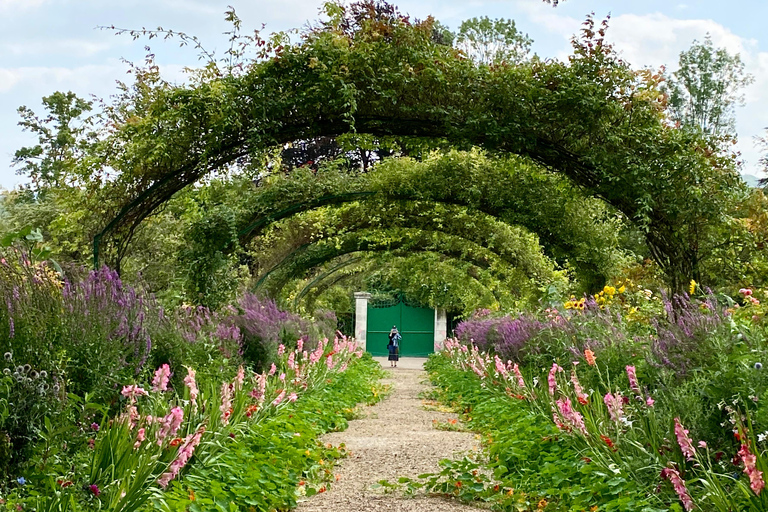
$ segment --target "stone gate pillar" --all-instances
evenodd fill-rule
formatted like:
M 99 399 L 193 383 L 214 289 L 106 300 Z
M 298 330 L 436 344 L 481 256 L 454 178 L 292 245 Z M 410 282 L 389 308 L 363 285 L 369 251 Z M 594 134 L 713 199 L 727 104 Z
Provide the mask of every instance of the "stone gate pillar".
M 447 315 L 445 309 L 435 309 L 434 332 L 434 351 L 437 352 L 443 348 L 443 344 L 447 336 Z
M 371 297 L 371 294 L 366 292 L 354 292 L 355 302 L 355 336 L 357 344 L 360 347 L 364 350 L 367 350 L 366 346 L 367 334 L 367 312 L 368 302 Z

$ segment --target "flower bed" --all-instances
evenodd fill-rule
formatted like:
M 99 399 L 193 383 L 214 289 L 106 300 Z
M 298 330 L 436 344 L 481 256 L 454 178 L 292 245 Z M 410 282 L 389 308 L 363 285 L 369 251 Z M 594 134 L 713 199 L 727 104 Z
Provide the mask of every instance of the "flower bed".
M 293 351 L 281 347 L 278 363 L 262 374 L 248 374 L 242 367 L 231 381 L 198 380 L 193 369 L 187 369 L 182 397 L 168 388 L 170 369 L 166 364 L 155 371 L 151 388 L 129 383 L 122 388 L 123 404 L 119 416 L 92 423 L 88 448 L 63 464 L 50 461 L 19 476 L 15 485 L 3 500 L 8 509 L 63 510 L 98 509 L 126 511 L 156 506 L 165 510 L 202 510 L 212 508 L 244 510 L 251 506 L 258 510 L 283 509 L 295 506 L 297 495 L 322 491 L 332 477 L 330 460 L 342 455 L 344 450 L 318 445 L 317 438 L 322 432 L 344 428 L 352 408 L 359 402 L 372 402 L 378 398 L 376 363 L 362 353 L 351 340 L 337 338 L 333 342 L 321 341 L 313 351 L 304 351 L 300 343 Z
M 504 337 L 485 342 L 490 352 L 456 340 L 448 340 L 443 351 L 431 358 L 428 368 L 445 399 L 463 411 L 470 427 L 483 433 L 496 480 L 476 483 L 474 491 L 461 490 L 465 498 L 491 500 L 504 510 L 692 510 L 768 510 L 763 474 L 768 468 L 764 398 L 768 383 L 760 362 L 766 357 L 766 337 L 758 316 L 733 313 L 734 308 L 711 295 L 692 299 L 685 297 L 659 303 L 659 314 L 634 324 L 593 302 L 561 314 L 546 311 L 536 329 L 515 331 L 529 333 L 515 338 L 517 358 L 502 359 L 494 350 L 497 343 L 505 355 L 509 355 Z M 447 472 L 441 484 L 461 476 L 462 472 Z M 503 326 L 505 321 L 482 319 L 483 325 Z M 539 321 L 521 316 L 507 323 Z M 485 332 L 468 324 L 464 332 Z M 743 309 L 756 306 L 750 301 Z

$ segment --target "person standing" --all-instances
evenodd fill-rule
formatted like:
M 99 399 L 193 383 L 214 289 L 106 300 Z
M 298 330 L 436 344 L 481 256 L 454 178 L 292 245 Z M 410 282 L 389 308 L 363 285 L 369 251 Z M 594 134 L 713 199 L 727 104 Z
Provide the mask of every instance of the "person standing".
M 389 340 L 387 347 L 389 355 L 388 358 L 391 367 L 397 367 L 397 362 L 399 359 L 399 347 L 401 339 L 401 336 L 396 326 L 393 326 L 388 336 Z

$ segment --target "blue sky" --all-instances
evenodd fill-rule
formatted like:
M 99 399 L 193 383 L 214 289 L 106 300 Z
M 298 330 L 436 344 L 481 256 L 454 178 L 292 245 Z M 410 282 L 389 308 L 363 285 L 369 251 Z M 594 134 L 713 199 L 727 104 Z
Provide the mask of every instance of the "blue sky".
M 12 188 L 25 180 L 9 167 L 14 150 L 35 143 L 34 137 L 19 130 L 16 109 L 23 104 L 41 113 L 40 98 L 57 90 L 72 91 L 82 96 L 106 97 L 115 92 L 115 80 L 127 80 L 123 59 L 139 62 L 144 57 L 144 44 L 150 44 L 162 68 L 170 79 L 182 80 L 182 67 L 198 64 L 196 51 L 169 42 L 137 40 L 95 28 L 103 24 L 129 28 L 155 28 L 159 26 L 197 35 L 210 51 L 226 49 L 224 11 L 232 4 L 248 30 L 266 25 L 266 32 L 300 27 L 317 16 L 321 0 L 242 1 L 234 0 L 14 0 L 0 0 L 0 187 Z M 455 30 L 463 19 L 479 16 L 511 18 L 534 39 L 533 50 L 541 56 L 563 58 L 569 53 L 569 39 L 591 11 L 599 18 L 612 14 L 608 38 L 634 66 L 676 67 L 679 52 L 689 47 L 692 41 L 710 33 L 716 45 L 740 53 L 755 81 L 745 92 L 747 105 L 737 110 L 738 147 L 745 161 L 743 173 L 763 176 L 758 170 L 759 149 L 754 146 L 754 136 L 762 135 L 768 122 L 768 37 L 765 33 L 768 5 L 764 0 L 725 2 L 714 0 L 663 1 L 659 0 L 567 0 L 556 9 L 537 0 L 403 0 L 394 3 L 414 17 L 423 18 L 431 14 Z

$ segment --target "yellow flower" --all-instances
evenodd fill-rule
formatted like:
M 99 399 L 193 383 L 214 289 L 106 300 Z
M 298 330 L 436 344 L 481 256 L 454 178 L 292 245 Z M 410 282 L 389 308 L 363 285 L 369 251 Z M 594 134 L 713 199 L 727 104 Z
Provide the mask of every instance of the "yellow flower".
M 618 290 L 619 293 L 622 294 L 624 293 L 626 289 L 624 285 L 622 285 Z
M 697 284 L 695 280 L 691 280 L 690 283 L 689 290 L 689 294 L 692 295 L 694 294 L 696 290 Z
M 548 503 L 546 499 L 541 499 L 538 503 L 537 507 L 539 511 L 540 510 L 544 510 L 546 507 Z
M 613 296 L 616 292 L 616 288 L 611 286 L 606 285 L 603 290 L 607 295 Z

